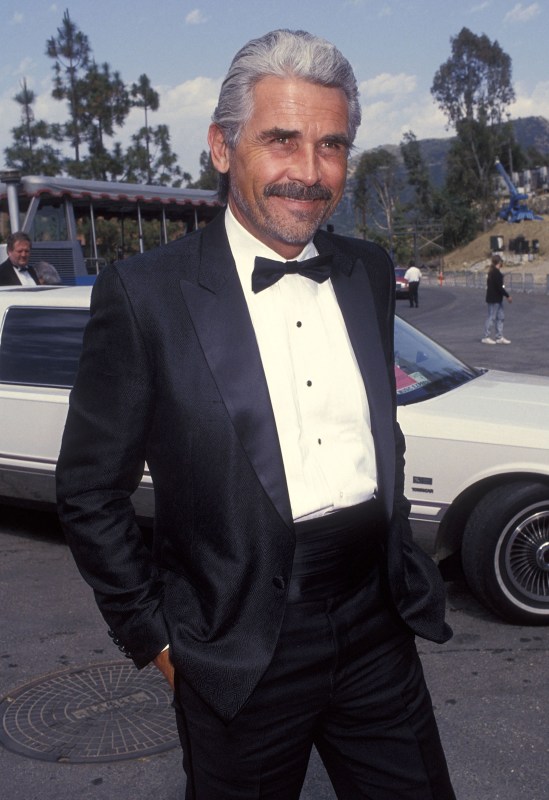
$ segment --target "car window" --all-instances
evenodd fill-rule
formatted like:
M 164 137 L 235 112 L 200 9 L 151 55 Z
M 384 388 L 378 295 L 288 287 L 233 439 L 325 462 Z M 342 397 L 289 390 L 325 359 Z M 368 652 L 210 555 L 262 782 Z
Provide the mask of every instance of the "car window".
M 395 320 L 395 373 L 398 405 L 407 405 L 440 395 L 477 377 L 481 371 L 468 366 L 442 347 L 398 317 Z
M 6 311 L 0 344 L 0 382 L 14 384 L 71 388 L 75 377 L 82 345 L 82 340 L 84 328 L 89 318 L 89 311 L 85 309 L 22 307 L 11 307 Z

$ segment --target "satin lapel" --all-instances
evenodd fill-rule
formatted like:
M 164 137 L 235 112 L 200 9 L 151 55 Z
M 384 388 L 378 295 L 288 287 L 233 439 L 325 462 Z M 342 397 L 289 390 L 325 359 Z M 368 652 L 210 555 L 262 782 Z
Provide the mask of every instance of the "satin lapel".
M 181 290 L 208 364 L 241 443 L 263 487 L 287 526 L 293 531 L 293 520 L 276 426 L 261 360 L 247 306 L 225 233 L 215 221 L 204 230 L 198 285 L 182 279 Z
M 395 451 L 392 404 L 389 400 L 392 390 L 389 382 L 384 354 L 381 344 L 382 333 L 379 327 L 371 284 L 366 269 L 359 259 L 350 270 L 335 269 L 332 276 L 333 286 L 365 385 L 369 405 L 372 429 L 376 450 L 378 474 L 379 494 L 389 517 L 391 516 L 394 491 Z

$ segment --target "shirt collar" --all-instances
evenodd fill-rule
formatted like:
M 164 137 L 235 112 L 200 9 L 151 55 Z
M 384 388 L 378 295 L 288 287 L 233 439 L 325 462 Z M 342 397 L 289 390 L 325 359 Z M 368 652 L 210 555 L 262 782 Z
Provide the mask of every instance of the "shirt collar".
M 231 251 L 236 264 L 237 270 L 243 286 L 251 286 L 251 275 L 254 267 L 255 257 L 260 256 L 283 262 L 287 260 L 256 238 L 240 224 L 228 206 L 225 213 L 225 225 Z M 318 254 L 315 246 L 311 240 L 294 260 L 300 261 Z

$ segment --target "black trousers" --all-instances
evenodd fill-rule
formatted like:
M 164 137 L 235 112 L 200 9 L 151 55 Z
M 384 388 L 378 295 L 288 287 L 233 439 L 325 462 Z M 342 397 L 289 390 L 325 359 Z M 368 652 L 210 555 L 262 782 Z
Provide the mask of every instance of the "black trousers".
M 409 299 L 410 307 L 418 307 L 418 303 L 419 281 L 409 281 Z
M 375 558 L 352 588 L 318 600 L 318 595 L 332 594 L 329 582 L 305 566 L 314 562 L 308 536 L 305 560 L 294 564 L 298 587 L 293 585 L 274 659 L 241 712 L 229 724 L 223 722 L 182 679 L 176 677 L 175 708 L 187 779 L 186 800 L 299 800 L 313 744 L 317 747 L 339 800 L 455 800 L 414 638 L 391 608 Z M 356 561 L 376 552 L 372 540 L 368 549 L 349 563 L 351 577 L 356 573 Z M 339 577 L 344 567 L 337 552 L 331 562 L 336 563 Z M 328 549 L 320 536 L 323 554 Z

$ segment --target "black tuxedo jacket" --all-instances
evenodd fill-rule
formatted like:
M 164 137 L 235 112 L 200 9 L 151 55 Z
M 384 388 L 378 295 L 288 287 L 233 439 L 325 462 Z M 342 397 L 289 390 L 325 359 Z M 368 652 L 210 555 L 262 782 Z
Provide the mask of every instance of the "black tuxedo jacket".
M 0 266 L 0 286 L 15 285 L 22 285 L 16 273 L 14 268 L 9 259 L 6 259 Z M 29 273 L 38 285 L 38 279 L 33 267 L 28 268 Z
M 277 431 L 255 336 L 221 216 L 201 231 L 103 271 L 93 290 L 92 313 L 70 406 L 58 467 L 59 512 L 79 569 L 94 591 L 103 616 L 138 666 L 145 666 L 169 641 L 175 667 L 213 709 L 226 719 L 233 717 L 245 702 L 272 658 L 283 616 L 295 545 L 294 527 Z M 386 513 L 386 569 L 395 606 L 412 631 L 438 642 L 451 635 L 444 621 L 443 587 L 435 565 L 413 543 L 407 518 L 409 506 L 403 495 L 404 439 L 396 422 L 393 359 L 394 273 L 388 255 L 376 245 L 319 232 L 314 241 L 320 253 L 333 252 L 333 285 L 367 390 L 377 457 L 379 492 Z M 140 481 L 145 460 L 154 479 L 156 511 L 152 554 L 135 522 L 130 497 Z

